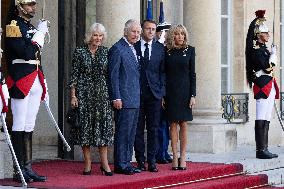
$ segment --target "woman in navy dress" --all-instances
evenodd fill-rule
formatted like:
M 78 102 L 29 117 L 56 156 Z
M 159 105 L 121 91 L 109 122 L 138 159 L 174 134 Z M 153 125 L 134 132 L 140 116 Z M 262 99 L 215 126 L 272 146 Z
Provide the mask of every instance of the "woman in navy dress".
M 171 28 L 168 32 L 166 43 L 166 54 L 165 58 L 166 74 L 166 92 L 165 105 L 167 116 L 167 118 L 170 123 L 170 133 L 173 156 L 172 169 L 175 170 L 186 170 L 186 157 L 187 135 L 187 129 L 188 121 L 193 121 L 192 110 L 195 104 L 196 88 L 195 57 L 195 48 L 187 44 L 188 36 L 186 28 L 182 25 L 178 25 Z M 180 159 L 178 158 L 177 149 L 177 144 L 180 137 Z M 180 130 L 178 134 L 178 124 L 180 128 Z

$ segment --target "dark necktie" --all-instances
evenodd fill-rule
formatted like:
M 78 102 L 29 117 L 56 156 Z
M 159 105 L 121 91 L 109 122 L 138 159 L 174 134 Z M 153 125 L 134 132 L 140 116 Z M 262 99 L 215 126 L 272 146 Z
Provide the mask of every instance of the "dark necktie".
M 144 54 L 144 58 L 146 65 L 148 63 L 149 59 L 149 45 L 150 44 L 146 43 L 144 44 L 146 48 L 145 49 Z

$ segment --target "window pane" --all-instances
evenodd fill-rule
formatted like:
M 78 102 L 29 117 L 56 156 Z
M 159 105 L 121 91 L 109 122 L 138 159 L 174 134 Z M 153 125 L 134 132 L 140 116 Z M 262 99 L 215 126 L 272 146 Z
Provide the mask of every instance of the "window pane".
M 221 93 L 228 93 L 228 68 L 221 68 Z
M 282 19 L 283 12 L 282 7 L 282 0 L 280 0 L 280 22 L 283 22 Z
M 222 0 L 221 3 L 221 14 L 224 15 L 228 15 L 228 0 Z
M 281 68 L 280 72 L 280 76 L 281 80 L 280 78 L 281 89 L 280 89 L 282 93 L 284 90 L 284 84 L 283 80 L 284 76 L 284 68 L 283 70 L 284 62 L 284 58 L 283 60 L 284 56 L 283 53 L 280 53 L 280 65 L 281 63 L 280 68 Z M 284 37 L 282 34 L 283 26 L 283 22 L 282 25 L 280 27 L 281 38 L 280 39 L 280 52 L 284 51 L 283 50 L 283 44 L 284 46 L 283 41 L 284 43 L 283 39 L 284 41 L 283 37 Z M 282 13 L 282 10 L 281 11 Z
M 283 38 L 284 36 L 282 36 L 282 31 L 283 25 L 281 25 L 280 28 L 280 35 L 281 33 L 280 42 L 280 52 L 281 52 L 282 52 L 283 44 Z M 281 66 L 282 68 L 283 66 L 283 57 L 284 55 L 282 53 L 280 53 L 280 57 L 281 63 L 280 62 Z
M 226 18 L 222 18 L 221 21 L 221 64 L 226 65 L 228 64 L 228 19 Z

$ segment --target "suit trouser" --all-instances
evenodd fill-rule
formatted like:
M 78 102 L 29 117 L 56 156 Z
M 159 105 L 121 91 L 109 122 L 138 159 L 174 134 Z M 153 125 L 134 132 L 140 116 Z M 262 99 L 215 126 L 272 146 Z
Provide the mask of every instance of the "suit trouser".
M 170 157 L 168 153 L 169 139 L 169 124 L 167 120 L 166 121 L 165 109 L 164 111 L 162 107 L 161 110 L 161 118 L 160 125 L 158 129 L 158 148 L 157 152 L 156 159 L 162 160 L 165 159 L 169 159 Z
M 13 116 L 13 122 L 12 131 L 20 131 L 31 132 L 34 130 L 36 118 L 39 108 L 41 100 L 41 98 L 43 90 L 39 80 L 38 76 L 37 76 L 27 96 L 23 99 L 18 99 L 12 98 L 11 101 L 11 108 Z
M 139 110 L 138 108 L 133 108 L 129 109 L 125 108 L 123 108 L 119 110 L 115 110 L 115 124 L 114 145 L 114 165 L 115 167 L 120 169 L 124 169 L 132 165 L 129 163 L 131 162 L 133 153 L 133 149 L 136 131 L 137 123 L 138 122 Z
M 142 92 L 141 100 L 140 103 L 139 120 L 136 132 L 134 150 L 135 148 L 135 156 L 137 161 L 141 161 L 145 162 L 145 143 L 144 139 L 145 123 L 146 121 L 147 139 L 147 162 L 150 163 L 155 163 L 156 161 L 155 157 L 157 152 L 158 142 L 158 131 L 160 120 L 160 115 L 161 99 L 157 99 L 151 92 L 149 86 L 148 88 L 144 93 Z

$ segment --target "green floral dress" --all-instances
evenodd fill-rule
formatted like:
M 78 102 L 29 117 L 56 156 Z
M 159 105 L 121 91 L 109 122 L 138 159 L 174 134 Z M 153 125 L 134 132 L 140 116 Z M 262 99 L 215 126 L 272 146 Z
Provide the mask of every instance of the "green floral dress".
M 101 46 L 97 49 L 94 58 L 89 50 L 87 45 L 76 48 L 73 55 L 70 87 L 75 87 L 78 100 L 80 123 L 80 128 L 73 128 L 71 131 L 72 140 L 74 145 L 109 146 L 113 144 L 113 138 L 112 111 L 109 97 L 107 80 L 108 76 L 108 48 Z

